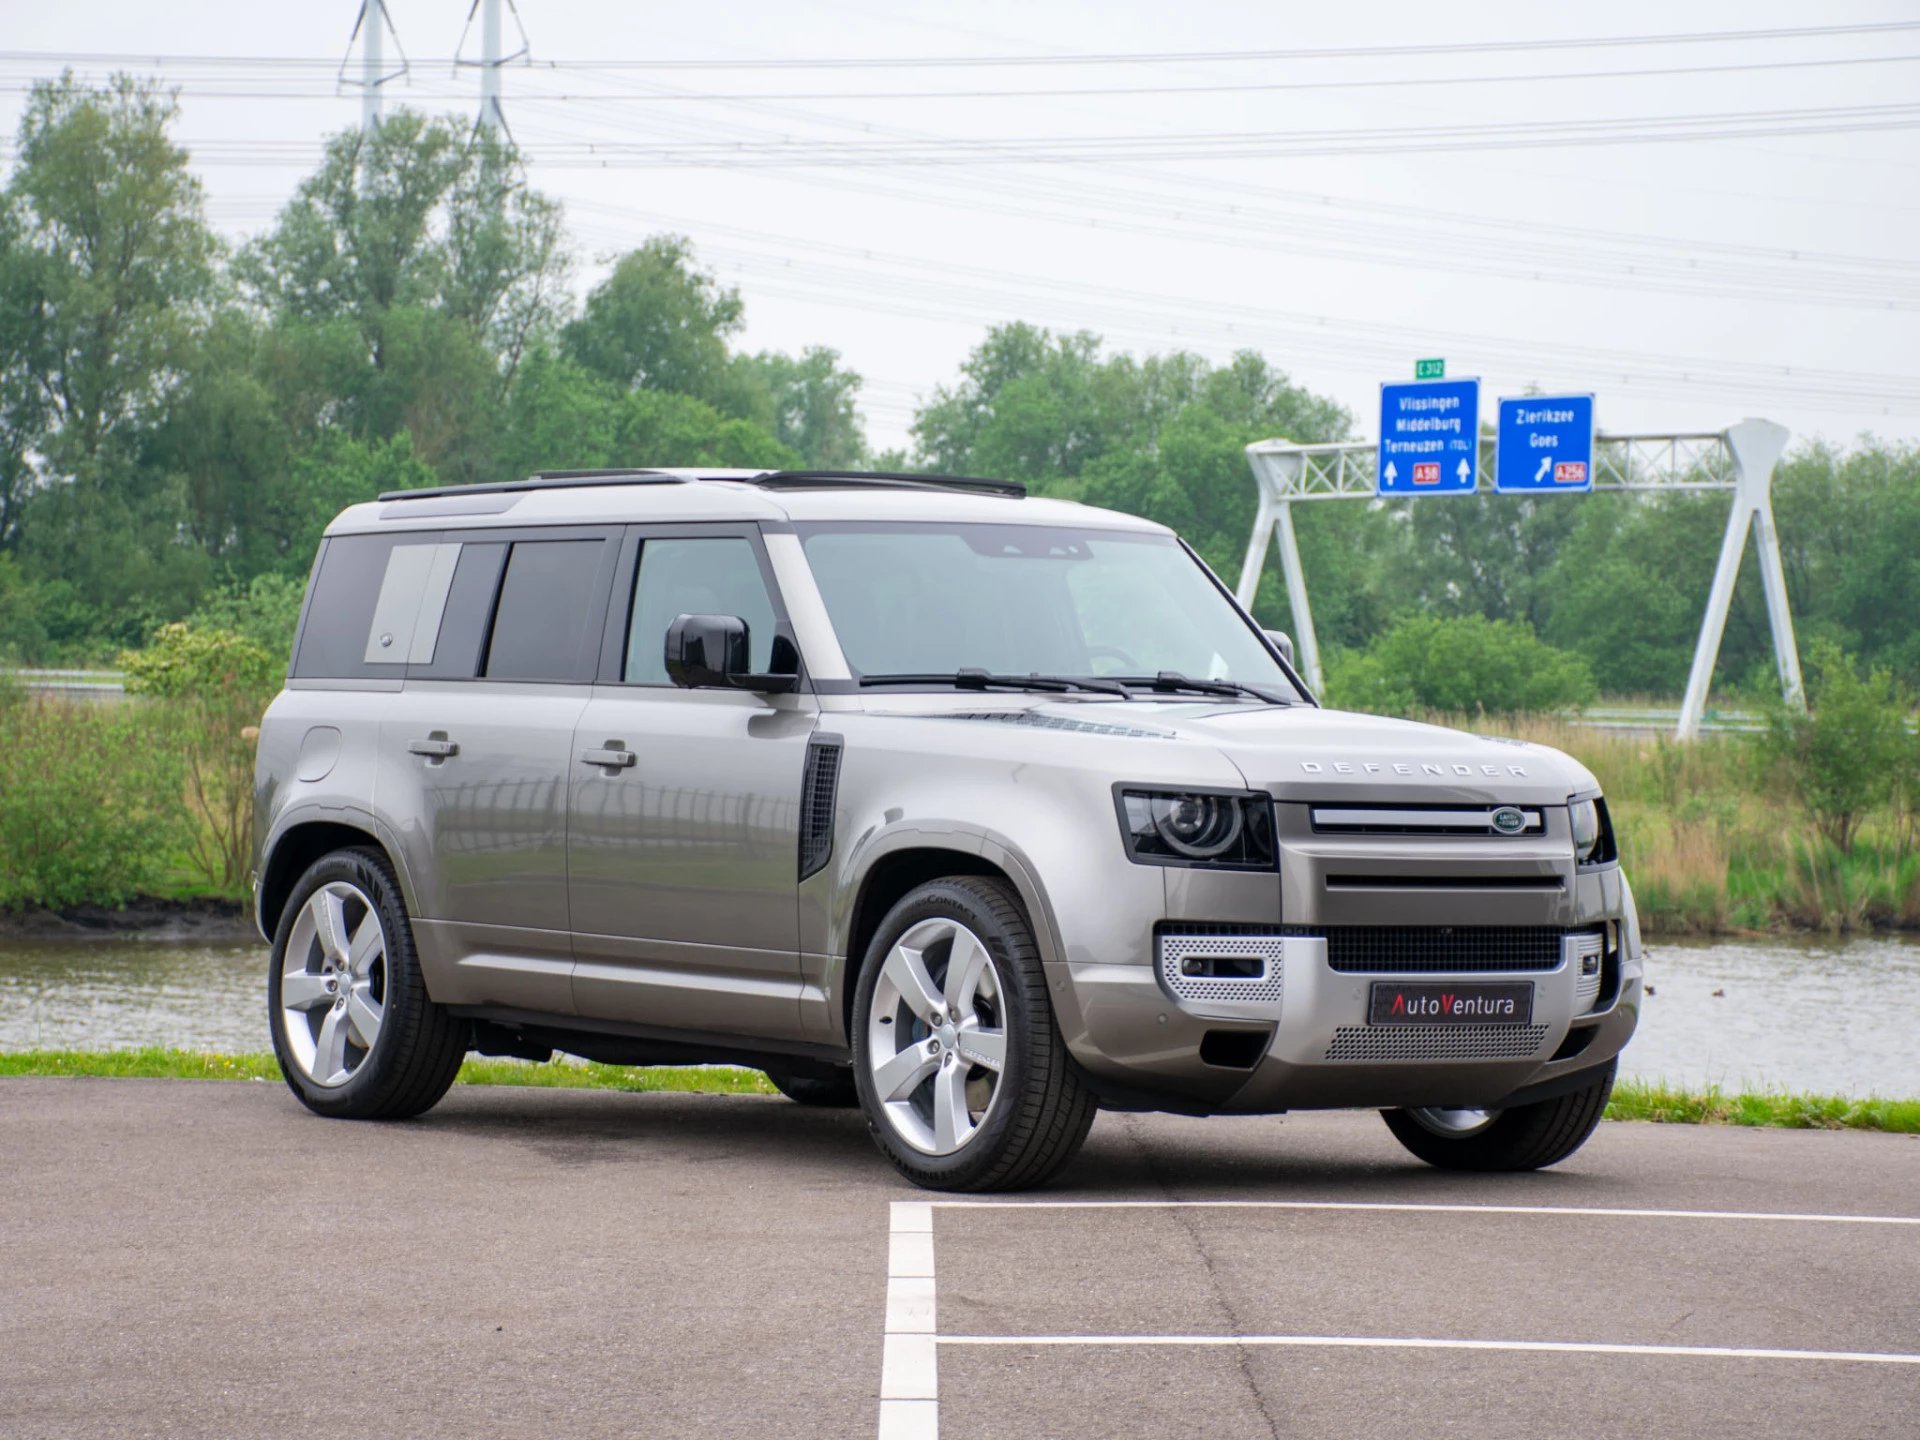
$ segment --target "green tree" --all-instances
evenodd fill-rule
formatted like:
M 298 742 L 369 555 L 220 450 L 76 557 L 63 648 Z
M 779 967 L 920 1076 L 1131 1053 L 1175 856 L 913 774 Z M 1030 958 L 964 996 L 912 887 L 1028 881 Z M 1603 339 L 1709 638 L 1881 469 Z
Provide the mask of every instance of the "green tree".
M 682 236 L 653 236 L 620 258 L 609 275 L 587 295 L 581 314 L 563 330 L 563 353 L 576 363 L 622 389 L 641 388 L 692 396 L 716 405 L 729 395 L 729 340 L 744 324 L 744 308 L 737 291 L 720 287 L 713 276 L 695 267 L 691 242 Z
M 832 470 L 856 468 L 865 457 L 865 438 L 855 404 L 862 377 L 840 365 L 838 351 L 818 346 L 808 348 L 797 359 L 774 351 L 736 357 L 734 364 L 740 388 L 750 397 L 747 417 L 763 425 L 808 468 Z
M 387 317 L 410 307 L 435 311 L 472 328 L 510 368 L 530 338 L 558 321 L 570 266 L 558 204 L 528 187 L 505 144 L 489 129 L 470 134 L 460 121 L 400 110 L 371 132 L 355 129 L 330 138 L 319 170 L 302 182 L 272 230 L 241 253 L 234 270 L 259 302 L 277 316 L 315 324 L 348 318 L 357 326 L 375 368 L 385 359 Z
M 55 476 L 99 484 L 113 461 L 125 463 L 135 439 L 176 382 L 175 353 L 191 332 L 213 284 L 214 240 L 204 221 L 201 188 L 187 169 L 187 155 L 168 135 L 178 104 L 151 85 L 121 75 L 99 90 L 83 87 L 70 76 L 33 85 L 19 128 L 16 166 L 7 185 L 14 317 L 24 325 L 25 355 L 45 401 L 46 429 L 34 441 Z
M 1913 703 L 1884 666 L 1862 674 L 1855 662 L 1828 639 L 1813 644 L 1809 656 L 1809 708 L 1803 711 L 1778 704 L 1771 707 L 1762 749 L 1788 779 L 1815 825 L 1842 853 L 1851 853 L 1863 818 L 1892 804 L 1908 773 L 1913 743 L 1907 729 Z

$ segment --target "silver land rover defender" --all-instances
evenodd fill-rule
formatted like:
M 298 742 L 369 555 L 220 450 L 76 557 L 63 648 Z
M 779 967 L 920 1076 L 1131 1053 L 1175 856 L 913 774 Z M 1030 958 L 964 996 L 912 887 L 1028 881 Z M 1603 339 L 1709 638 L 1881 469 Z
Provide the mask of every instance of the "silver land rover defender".
M 555 1050 L 618 1064 L 732 1062 L 763 1069 L 797 1102 L 862 1107 L 880 1150 L 919 1185 L 976 1191 L 1039 1185 L 1072 1159 L 1100 1107 L 1205 1113 L 1376 1106 L 1408 1151 L 1440 1167 L 1518 1171 L 1562 1160 L 1592 1133 L 1637 1016 L 1643 962 L 1634 906 L 1594 776 L 1560 752 L 1319 707 L 1291 667 L 1286 637 L 1261 631 L 1196 555 L 1163 526 L 974 479 L 864 474 L 635 470 L 392 494 L 339 515 L 316 558 L 287 683 L 260 728 L 256 915 L 272 945 L 268 1002 L 273 1044 L 293 1093 L 324 1116 L 397 1118 L 427 1110 L 446 1092 L 466 1052 L 545 1059 Z

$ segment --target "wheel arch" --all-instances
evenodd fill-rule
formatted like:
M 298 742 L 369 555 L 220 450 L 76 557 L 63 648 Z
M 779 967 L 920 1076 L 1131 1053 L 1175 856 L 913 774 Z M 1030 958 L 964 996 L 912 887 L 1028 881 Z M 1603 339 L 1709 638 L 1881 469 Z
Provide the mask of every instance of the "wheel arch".
M 963 837 L 926 837 L 896 845 L 873 857 L 860 875 L 835 958 L 835 1011 L 844 1037 L 850 1037 L 853 998 L 860 967 L 882 921 L 900 900 L 918 886 L 947 876 L 968 875 L 1001 880 L 1011 887 L 1033 931 L 1044 961 L 1050 965 L 1056 952 L 1050 921 L 1039 886 L 1017 855 L 977 835 Z
M 395 848 L 384 842 L 370 816 L 335 813 L 326 818 L 305 818 L 289 824 L 269 841 L 259 876 L 256 901 L 256 927 L 271 944 L 295 884 L 308 867 L 325 855 L 341 849 L 374 849 L 383 855 L 401 883 L 403 898 L 411 911 L 415 908 L 412 890 Z

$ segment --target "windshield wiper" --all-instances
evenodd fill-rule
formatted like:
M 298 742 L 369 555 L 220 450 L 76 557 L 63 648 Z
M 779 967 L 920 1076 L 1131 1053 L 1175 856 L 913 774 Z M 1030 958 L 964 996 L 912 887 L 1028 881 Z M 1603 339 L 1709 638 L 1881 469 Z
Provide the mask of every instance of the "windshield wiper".
M 1268 704 L 1286 706 L 1290 702 L 1272 692 L 1237 681 L 1193 678 L 1176 671 L 1162 671 L 1153 676 L 1121 676 L 1112 678 L 1122 686 L 1146 688 L 1158 693 L 1192 693 L 1223 696 L 1252 698 Z
M 948 674 L 924 673 L 879 674 L 863 676 L 860 681 L 861 686 L 879 686 L 917 684 L 951 685 L 959 689 L 985 690 L 990 688 L 1013 689 L 1051 693 L 1084 692 L 1105 693 L 1127 698 L 1128 692 L 1122 683 L 1110 680 L 1039 674 L 1019 675 L 995 674 L 979 668 L 964 668 Z

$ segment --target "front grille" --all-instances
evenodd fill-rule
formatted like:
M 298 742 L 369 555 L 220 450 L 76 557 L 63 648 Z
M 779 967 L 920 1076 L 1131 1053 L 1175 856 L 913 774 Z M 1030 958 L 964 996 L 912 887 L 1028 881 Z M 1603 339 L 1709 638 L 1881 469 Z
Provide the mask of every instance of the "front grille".
M 1323 1057 L 1329 1061 L 1438 1061 L 1535 1057 L 1543 1049 L 1549 1028 L 1538 1025 L 1495 1025 L 1450 1027 L 1403 1026 L 1339 1026 Z
M 1325 936 L 1329 968 L 1342 974 L 1458 973 L 1553 970 L 1562 963 L 1562 942 L 1567 932 L 1555 927 L 1486 927 L 1336 926 L 1317 928 L 1286 928 L 1281 933 Z

